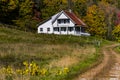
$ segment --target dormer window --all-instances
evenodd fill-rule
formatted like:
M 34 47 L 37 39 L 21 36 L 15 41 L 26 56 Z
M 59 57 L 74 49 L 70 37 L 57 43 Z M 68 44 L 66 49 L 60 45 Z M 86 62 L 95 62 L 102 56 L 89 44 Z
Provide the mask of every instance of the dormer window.
M 60 24 L 66 24 L 70 23 L 70 19 L 59 19 L 56 21 Z

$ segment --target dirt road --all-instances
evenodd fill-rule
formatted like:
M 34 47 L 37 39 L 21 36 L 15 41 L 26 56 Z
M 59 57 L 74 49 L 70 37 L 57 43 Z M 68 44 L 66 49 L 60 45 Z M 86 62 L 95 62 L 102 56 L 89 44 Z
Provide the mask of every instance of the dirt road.
M 103 59 L 102 63 L 95 67 L 80 75 L 76 78 L 73 80 L 120 80 L 120 55 L 113 51 L 113 48 L 116 46 L 118 46 L 118 44 L 114 44 L 116 45 L 112 45 L 103 47 L 102 51 L 104 55 L 104 59 Z

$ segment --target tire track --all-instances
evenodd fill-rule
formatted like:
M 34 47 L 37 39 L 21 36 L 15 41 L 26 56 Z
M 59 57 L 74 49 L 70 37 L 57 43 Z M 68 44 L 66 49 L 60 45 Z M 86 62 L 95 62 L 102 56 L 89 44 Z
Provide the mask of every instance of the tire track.
M 115 61 L 115 62 L 111 69 L 105 74 L 104 75 L 106 76 L 101 76 L 103 77 L 98 80 L 102 80 L 100 79 L 106 80 L 120 80 L 120 55 L 116 53 L 116 52 L 111 49 L 113 48 L 110 48 L 110 51 L 113 55 L 114 53 Z
M 104 58 L 102 62 L 98 65 L 95 67 L 80 75 L 73 80 L 107 80 L 108 79 L 108 75 L 110 74 L 108 72 L 111 70 L 113 65 L 116 65 L 114 63 L 118 64 L 116 62 L 116 57 L 115 59 L 116 55 L 116 54 L 117 53 L 113 52 L 112 48 L 118 45 L 119 44 L 115 44 L 115 45 L 106 46 L 102 48 L 102 53 L 104 54 Z M 106 73 L 107 73 L 108 73 L 107 75 Z

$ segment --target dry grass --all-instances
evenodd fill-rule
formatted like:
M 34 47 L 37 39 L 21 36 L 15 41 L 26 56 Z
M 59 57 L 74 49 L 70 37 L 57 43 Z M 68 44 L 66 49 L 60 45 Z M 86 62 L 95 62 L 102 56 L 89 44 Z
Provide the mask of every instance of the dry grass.
M 23 60 L 28 60 L 32 58 L 32 60 L 36 61 L 40 66 L 52 68 L 55 67 L 68 67 L 73 66 L 73 65 L 78 63 L 82 60 L 84 60 L 86 56 L 90 55 L 96 52 L 95 47 L 93 46 L 88 46 L 82 47 L 78 45 L 67 45 L 63 44 L 59 45 L 61 44 L 52 45 L 44 44 L 44 45 L 28 43 L 4 43 L 0 45 L 0 57 L 1 61 L 6 55 L 10 55 L 13 57 L 11 58 L 15 57 L 15 59 L 14 60 L 8 59 L 9 60 L 8 62 L 8 65 L 12 65 L 14 66 L 16 64 L 18 66 L 20 62 L 25 61 Z M 29 78 L 31 77 L 23 77 L 25 76 L 21 77 L 15 76 L 15 80 L 21 80 L 19 79 L 26 80 L 30 80 Z M 0 80 L 5 79 L 6 74 L 2 74 Z M 3 65 L 6 65 L 7 60 L 6 63 L 4 60 Z M 11 62 L 9 62 L 9 61 L 13 61 Z M 14 56 L 12 56 L 13 54 Z
M 96 52 L 96 49 L 92 46 L 88 46 L 84 47 L 72 48 L 71 51 L 72 51 L 70 55 L 67 55 L 59 59 L 57 59 L 53 61 L 49 64 L 50 68 L 51 66 L 64 67 L 68 67 L 73 65 L 76 64 L 82 60 L 87 56 L 92 54 Z M 69 47 L 70 49 L 70 46 Z M 64 47 L 64 49 L 65 49 L 65 48 Z
M 37 61 L 39 65 L 42 59 L 42 64 L 44 64 L 44 61 L 48 61 L 49 65 L 59 66 L 63 67 L 61 66 L 69 66 L 77 63 L 81 60 L 85 58 L 85 55 L 89 55 L 93 53 L 95 53 L 95 49 L 94 46 L 91 46 L 81 47 L 78 45 L 64 45 L 66 44 L 59 45 L 61 44 L 52 45 L 44 44 L 46 45 L 41 44 L 43 45 L 38 44 L 22 43 L 3 43 L 5 44 L 1 44 L 0 47 L 0 56 L 3 57 L 7 55 L 16 55 L 13 57 L 19 57 L 19 58 L 21 57 L 22 58 L 21 61 L 17 61 L 20 62 L 24 60 L 30 59 L 32 58 L 32 59 Z M 25 56 L 29 58 L 26 58 L 24 59 L 25 55 L 27 55 Z M 16 60 L 15 63 L 17 63 Z
M 55 67 L 53 66 L 60 67 L 68 67 L 72 65 L 77 63 L 77 62 L 80 60 L 75 57 L 66 56 L 62 58 L 61 59 L 52 61 L 49 65 L 51 67 Z

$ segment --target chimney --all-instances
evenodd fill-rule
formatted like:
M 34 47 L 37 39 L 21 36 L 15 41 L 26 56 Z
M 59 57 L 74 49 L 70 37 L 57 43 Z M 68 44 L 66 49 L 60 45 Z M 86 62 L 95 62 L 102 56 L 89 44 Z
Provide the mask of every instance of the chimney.
M 72 11 L 73 10 L 69 9 L 69 12 L 72 13 Z
M 72 12 L 71 7 L 72 3 L 71 0 L 68 0 L 68 9 L 70 13 Z

